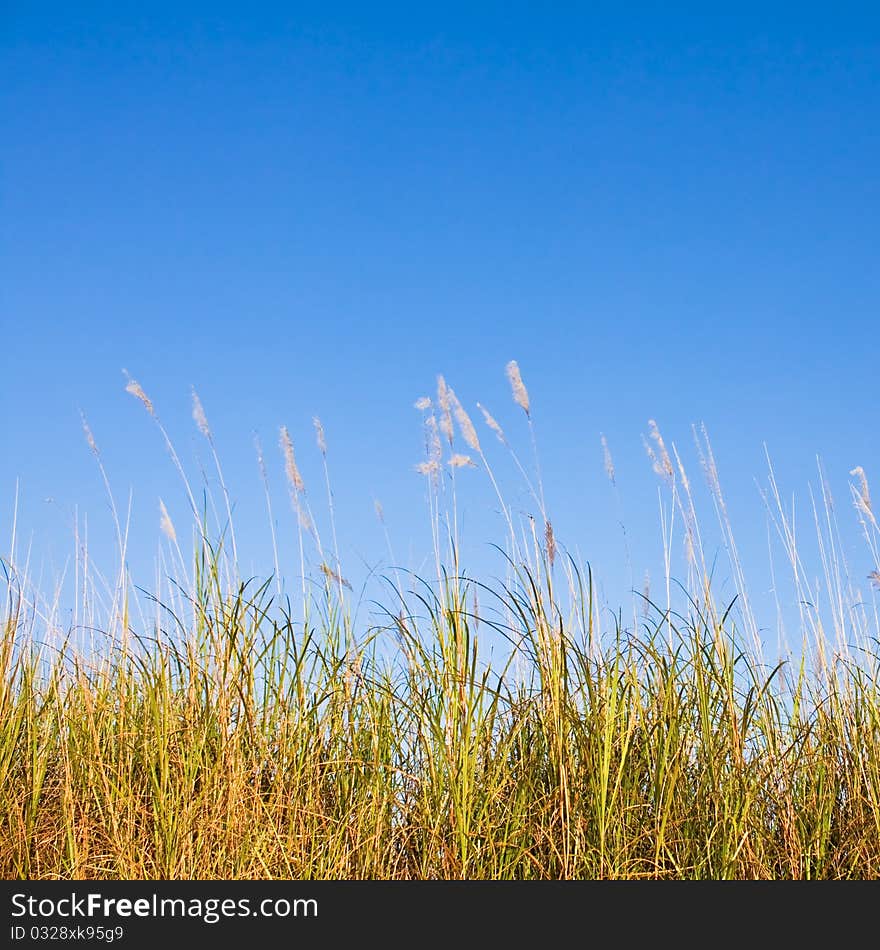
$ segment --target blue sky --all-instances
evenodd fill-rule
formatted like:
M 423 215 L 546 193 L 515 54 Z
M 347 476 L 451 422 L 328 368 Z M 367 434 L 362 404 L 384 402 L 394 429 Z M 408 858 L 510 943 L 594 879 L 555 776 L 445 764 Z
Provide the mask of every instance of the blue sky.
M 344 568 L 389 562 L 372 501 L 381 499 L 400 562 L 417 567 L 426 553 L 424 487 L 412 469 L 420 457 L 421 427 L 412 403 L 443 373 L 468 408 L 486 403 L 527 458 L 529 433 L 507 390 L 503 366 L 516 358 L 530 392 L 548 501 L 561 540 L 614 575 L 621 573 L 623 517 L 638 575 L 657 562 L 657 485 L 640 440 L 653 417 L 699 479 L 689 426 L 707 423 L 740 543 L 765 589 L 766 524 L 754 479 L 763 479 L 766 441 L 784 489 L 803 498 L 820 454 L 849 531 L 848 472 L 856 465 L 878 472 L 877 407 L 880 184 L 880 17 L 867 6 L 747 5 L 708 11 L 705 5 L 447 4 L 428 9 L 382 4 L 33 4 L 12 2 L 0 19 L 4 127 L 2 169 L 2 408 L 5 451 L 0 459 L 0 529 L 9 537 L 16 480 L 20 483 L 19 531 L 50 574 L 72 550 L 70 520 L 87 511 L 96 556 L 110 549 L 112 533 L 99 474 L 81 433 L 79 410 L 88 416 L 120 505 L 133 493 L 132 566 L 146 570 L 159 544 L 157 498 L 185 517 L 183 492 L 156 430 L 124 388 L 123 366 L 145 387 L 195 479 L 206 452 L 190 417 L 189 390 L 196 386 L 211 422 L 253 569 L 271 568 L 253 432 L 264 441 L 281 529 L 293 532 L 277 451 L 277 426 L 287 424 L 317 505 L 321 472 L 310 421 L 318 413 L 326 428 Z M 475 565 L 488 564 L 500 527 L 483 474 L 467 471 L 458 480 Z M 622 506 L 619 511 L 603 471 L 599 434 L 605 432 L 615 458 Z M 853 574 L 863 578 L 870 565 L 853 530 Z M 502 453 L 497 464 L 513 499 L 521 487 Z

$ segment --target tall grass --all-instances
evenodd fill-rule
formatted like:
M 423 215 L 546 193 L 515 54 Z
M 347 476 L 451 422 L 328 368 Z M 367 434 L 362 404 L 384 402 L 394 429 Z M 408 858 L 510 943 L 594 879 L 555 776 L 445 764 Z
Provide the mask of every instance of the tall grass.
M 280 442 L 298 525 L 303 583 L 296 602 L 282 596 L 278 578 L 244 582 L 238 573 L 230 500 L 203 406 L 194 396 L 194 420 L 209 442 L 223 493 L 217 532 L 186 481 L 196 531 L 193 551 L 184 556 L 164 504 L 162 513 L 173 582 L 154 592 L 155 620 L 133 618 L 133 586 L 125 571 L 127 528 L 115 521 L 120 566 L 107 583 L 103 614 L 94 591 L 71 630 L 58 629 L 57 614 L 13 559 L 3 561 L 6 589 L 0 646 L 0 874 L 8 878 L 521 878 L 866 878 L 880 876 L 880 624 L 848 579 L 831 508 L 825 497 L 814 509 L 823 566 L 819 582 L 808 582 L 791 522 L 772 477 L 768 501 L 801 602 L 830 604 L 828 622 L 805 607 L 798 632 L 801 648 L 766 664 L 708 440 L 700 434 L 700 451 L 738 588 L 736 602 L 717 603 L 689 480 L 678 455 L 651 422 L 648 450 L 664 490 L 663 528 L 667 573 L 660 603 L 646 597 L 643 611 L 601 626 L 593 574 L 563 550 L 547 512 L 537 461 L 520 461 L 494 417 L 481 407 L 488 429 L 504 444 L 533 495 L 534 515 L 514 517 L 466 409 L 441 377 L 437 400 L 422 398 L 426 452 L 422 463 L 435 549 L 431 577 L 396 572 L 388 585 L 383 620 L 359 628 L 339 555 L 324 431 L 315 420 L 331 517 L 332 550 L 324 551 L 286 428 Z M 495 490 L 505 524 L 506 581 L 490 583 L 469 577 L 460 561 L 456 470 L 481 467 Z M 878 530 L 864 472 L 855 470 L 852 500 L 874 558 Z M 535 444 L 531 402 L 514 362 L 507 367 L 515 403 L 525 412 Z M 184 480 L 184 469 L 143 388 L 129 380 L 128 389 L 154 418 Z M 676 588 L 670 551 L 679 533 L 687 545 L 686 576 Z M 510 646 L 500 659 L 487 660 L 481 636 L 503 637 Z M 320 569 L 307 580 L 305 549 L 316 550 Z M 98 585 L 84 562 L 77 589 Z M 456 451 L 455 425 L 469 455 Z M 603 438 L 608 476 L 615 470 Z M 89 428 L 86 440 L 101 463 Z

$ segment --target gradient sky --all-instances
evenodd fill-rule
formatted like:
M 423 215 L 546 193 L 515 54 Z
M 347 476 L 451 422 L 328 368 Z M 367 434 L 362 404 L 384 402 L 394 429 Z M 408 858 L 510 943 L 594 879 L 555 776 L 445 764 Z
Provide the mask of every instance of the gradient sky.
M 72 518 L 88 513 L 94 557 L 111 556 L 112 530 L 100 476 L 80 429 L 79 410 L 87 414 L 120 506 L 132 491 L 132 566 L 147 571 L 159 544 L 158 498 L 185 521 L 185 497 L 157 430 L 124 388 L 124 367 L 148 392 L 195 481 L 207 451 L 190 416 L 190 386 L 202 397 L 233 494 L 247 568 L 270 569 L 263 495 L 251 439 L 257 431 L 264 442 L 281 532 L 294 537 L 277 450 L 278 425 L 288 425 L 316 507 L 321 508 L 321 470 L 310 421 L 318 413 L 326 428 L 344 572 L 390 562 L 372 504 L 382 501 L 398 561 L 417 568 L 428 553 L 423 482 L 413 473 L 423 439 L 413 404 L 442 372 L 470 411 L 481 400 L 497 416 L 524 458 L 530 458 L 529 431 L 507 388 L 503 366 L 516 358 L 529 389 L 549 506 L 561 541 L 622 579 L 624 519 L 638 582 L 658 558 L 657 484 L 640 439 L 653 417 L 700 482 L 689 426 L 706 422 L 743 553 L 766 591 L 767 526 L 755 481 L 764 479 L 766 442 L 783 488 L 803 501 L 821 455 L 848 536 L 856 579 L 870 571 L 847 496 L 850 468 L 880 473 L 877 420 L 880 181 L 880 15 L 868 5 L 737 4 L 725 12 L 705 5 L 533 4 L 172 4 L 10 3 L 0 13 L 0 95 L 2 99 L 2 323 L 0 529 L 8 539 L 19 480 L 19 539 L 48 577 L 72 554 Z M 483 473 L 466 471 L 458 478 L 465 528 L 478 566 L 502 532 Z M 483 437 L 512 501 L 522 489 L 515 471 L 489 433 Z M 602 468 L 601 431 L 615 456 L 620 509 Z

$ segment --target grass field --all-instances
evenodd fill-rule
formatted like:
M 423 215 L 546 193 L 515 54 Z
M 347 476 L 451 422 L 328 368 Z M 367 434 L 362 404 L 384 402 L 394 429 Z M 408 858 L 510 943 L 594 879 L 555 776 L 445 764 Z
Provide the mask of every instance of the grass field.
M 880 875 L 880 630 L 871 579 L 852 585 L 839 555 L 834 513 L 820 504 L 815 520 L 823 554 L 818 573 L 825 613 L 804 612 L 796 651 L 782 662 L 766 662 L 744 590 L 734 604 L 716 602 L 689 482 L 678 457 L 652 424 L 648 450 L 689 552 L 679 588 L 670 572 L 662 597 L 646 600 L 637 618 L 600 622 L 592 573 L 565 553 L 548 518 L 536 466 L 512 455 L 532 493 L 534 517 L 516 520 L 497 482 L 480 439 L 497 437 L 513 453 L 498 423 L 485 413 L 479 436 L 469 414 L 442 380 L 436 398 L 420 400 L 426 434 L 425 477 L 435 552 L 430 577 L 400 575 L 389 589 L 385 621 L 358 628 L 339 560 L 331 501 L 332 542 L 321 544 L 286 429 L 279 442 L 298 522 L 300 548 L 319 568 L 297 598 L 279 598 L 274 578 L 244 582 L 238 577 L 229 498 L 215 452 L 223 533 L 213 532 L 149 398 L 133 379 L 127 388 L 156 420 L 194 509 L 195 548 L 184 553 L 167 513 L 162 520 L 177 586 L 169 584 L 153 627 L 134 621 L 123 518 L 116 521 L 120 561 L 105 611 L 64 628 L 52 595 L 35 590 L 24 567 L 3 559 L 6 587 L 0 663 L 0 873 L 5 878 L 243 879 L 248 878 L 872 878 Z M 507 581 L 485 584 L 458 562 L 455 469 L 474 466 L 491 481 L 506 522 Z M 802 602 L 818 602 L 778 495 L 774 516 Z M 876 566 L 878 533 L 865 474 L 853 471 L 854 513 Z M 735 576 L 742 576 L 709 443 L 702 441 L 703 460 Z M 530 398 L 514 363 L 508 367 L 515 407 L 531 420 Z M 510 644 L 504 657 L 487 663 L 479 641 L 490 634 Z M 211 429 L 196 396 L 194 419 L 213 449 Z M 105 471 L 89 427 L 85 438 Z M 95 583 L 84 566 L 79 588 Z

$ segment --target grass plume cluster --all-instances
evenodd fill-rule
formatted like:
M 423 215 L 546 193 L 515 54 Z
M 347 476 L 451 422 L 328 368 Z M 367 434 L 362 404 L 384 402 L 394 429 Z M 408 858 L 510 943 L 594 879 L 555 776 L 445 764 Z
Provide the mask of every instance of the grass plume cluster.
M 441 376 L 436 399 L 421 397 L 426 453 L 418 468 L 426 481 L 437 569 L 430 579 L 394 572 L 382 620 L 357 628 L 337 542 L 324 429 L 315 419 L 330 509 L 331 548 L 322 545 L 286 427 L 279 442 L 299 531 L 302 599 L 283 598 L 276 578 L 244 582 L 236 571 L 230 501 L 203 406 L 194 394 L 194 419 L 212 450 L 229 519 L 222 541 L 212 534 L 152 402 L 133 379 L 127 388 L 153 417 L 182 476 L 197 530 L 192 556 L 185 556 L 163 502 L 161 523 L 176 575 L 150 627 L 133 622 L 125 564 L 126 526 L 116 523 L 120 565 L 111 603 L 84 650 L 72 630 L 58 632 L 21 568 L 5 559 L 6 596 L 0 645 L 0 874 L 7 878 L 453 878 L 864 878 L 880 876 L 880 624 L 841 571 L 834 526 L 817 511 L 830 620 L 801 616 L 803 651 L 778 663 L 765 663 L 748 602 L 716 604 L 690 485 L 678 454 L 652 421 L 646 446 L 665 491 L 664 548 L 681 531 L 687 551 L 686 574 L 677 599 L 669 558 L 663 602 L 646 599 L 642 615 L 601 625 L 592 574 L 566 553 L 549 518 L 538 466 L 512 455 L 537 509 L 521 523 L 507 504 L 468 412 Z M 506 580 L 489 584 L 469 577 L 458 560 L 456 470 L 474 465 L 490 479 L 506 524 Z M 804 603 L 812 592 L 777 491 L 774 517 Z M 857 469 L 853 501 L 876 564 L 877 528 L 864 471 Z M 534 445 L 533 408 L 516 362 L 507 366 L 514 402 L 525 413 Z M 708 440 L 700 443 L 722 529 L 730 530 Z M 479 640 L 490 633 L 510 645 L 502 660 L 487 662 Z M 500 423 L 480 405 L 488 429 L 512 453 Z M 306 585 L 305 550 L 318 550 L 318 575 Z M 603 461 L 612 483 L 615 469 L 603 435 Z M 470 454 L 455 451 L 455 426 Z M 101 465 L 96 443 L 86 423 L 87 442 Z M 738 578 L 736 547 L 724 534 Z

